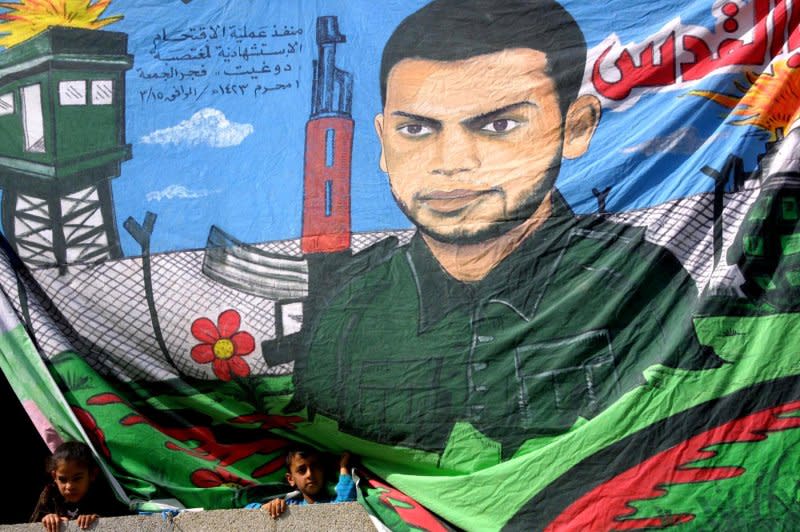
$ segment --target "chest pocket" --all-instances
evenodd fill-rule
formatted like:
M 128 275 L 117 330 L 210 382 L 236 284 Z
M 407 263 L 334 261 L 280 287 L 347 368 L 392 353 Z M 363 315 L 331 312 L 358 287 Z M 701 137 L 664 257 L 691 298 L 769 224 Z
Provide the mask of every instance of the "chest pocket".
M 381 442 L 420 446 L 424 448 L 442 448 L 451 427 L 441 421 L 449 419 L 452 402 L 452 392 L 444 383 L 452 380 L 445 376 L 444 358 L 439 357 L 417 358 L 399 357 L 396 359 L 364 360 L 358 366 L 354 400 L 349 409 L 352 423 L 360 427 L 368 427 L 369 436 Z
M 515 350 L 515 364 L 518 393 L 519 416 L 525 429 L 542 433 L 562 432 L 571 427 L 579 416 L 590 417 L 619 396 L 619 379 L 609 331 L 602 329 L 586 332 L 573 336 L 518 346 Z

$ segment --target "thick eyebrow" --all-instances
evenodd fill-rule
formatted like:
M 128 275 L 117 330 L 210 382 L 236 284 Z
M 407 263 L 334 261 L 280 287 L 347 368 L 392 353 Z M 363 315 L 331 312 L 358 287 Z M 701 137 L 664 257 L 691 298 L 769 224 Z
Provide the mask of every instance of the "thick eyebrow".
M 441 121 L 431 118 L 419 115 L 408 113 L 401 111 L 395 111 L 391 115 L 407 118 L 419 122 L 432 128 L 436 130 L 441 130 L 442 125 Z
M 477 116 L 465 119 L 461 123 L 469 128 L 482 127 L 487 123 L 492 121 L 497 117 L 521 107 L 530 106 L 537 106 L 534 103 L 526 100 L 524 101 L 513 103 Z

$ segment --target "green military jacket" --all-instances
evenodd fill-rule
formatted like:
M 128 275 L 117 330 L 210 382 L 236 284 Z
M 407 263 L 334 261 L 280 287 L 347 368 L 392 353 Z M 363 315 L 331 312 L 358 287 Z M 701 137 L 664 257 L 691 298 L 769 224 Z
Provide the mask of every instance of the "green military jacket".
M 580 416 L 589 418 L 643 381 L 642 370 L 657 363 L 691 369 L 718 366 L 719 358 L 698 343 L 690 321 L 697 293 L 693 281 L 671 253 L 644 240 L 643 230 L 609 222 L 595 216 L 576 218 L 556 193 L 554 212 L 547 222 L 480 282 L 458 282 L 442 269 L 419 234 L 384 262 L 348 282 L 321 312 L 311 334 L 307 358 L 296 361 L 294 380 L 296 399 L 317 412 L 338 421 L 341 430 L 378 442 L 435 451 L 444 450 L 453 424 L 462 420 L 502 445 L 503 456 L 509 456 L 528 438 L 567 431 Z

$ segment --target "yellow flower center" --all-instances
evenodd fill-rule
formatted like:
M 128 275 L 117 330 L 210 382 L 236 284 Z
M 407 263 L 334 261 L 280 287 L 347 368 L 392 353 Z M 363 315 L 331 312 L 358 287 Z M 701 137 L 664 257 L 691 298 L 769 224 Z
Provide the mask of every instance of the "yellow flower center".
M 213 347 L 213 351 L 216 358 L 225 360 L 231 358 L 234 354 L 234 345 L 232 341 L 226 338 L 223 338 L 216 341 Z

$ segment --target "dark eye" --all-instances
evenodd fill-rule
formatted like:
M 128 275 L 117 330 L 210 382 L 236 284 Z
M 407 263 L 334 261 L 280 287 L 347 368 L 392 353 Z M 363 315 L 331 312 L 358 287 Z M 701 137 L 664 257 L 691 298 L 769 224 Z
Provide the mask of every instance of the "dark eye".
M 422 137 L 430 134 L 433 130 L 431 127 L 416 123 L 412 123 L 401 126 L 397 129 L 402 135 L 409 137 Z
M 506 133 L 511 131 L 519 127 L 520 123 L 516 120 L 503 118 L 491 121 L 480 128 L 482 131 L 486 131 L 492 133 Z

